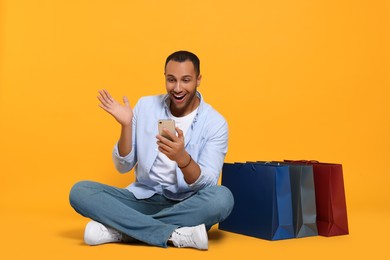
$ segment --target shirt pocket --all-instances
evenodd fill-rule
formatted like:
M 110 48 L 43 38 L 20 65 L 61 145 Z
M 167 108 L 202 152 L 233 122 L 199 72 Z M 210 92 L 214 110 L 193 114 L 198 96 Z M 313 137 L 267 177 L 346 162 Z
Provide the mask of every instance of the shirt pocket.
M 197 162 L 200 154 L 200 145 L 198 144 L 188 144 L 185 149 L 186 149 L 186 150 L 191 156 L 194 161 Z

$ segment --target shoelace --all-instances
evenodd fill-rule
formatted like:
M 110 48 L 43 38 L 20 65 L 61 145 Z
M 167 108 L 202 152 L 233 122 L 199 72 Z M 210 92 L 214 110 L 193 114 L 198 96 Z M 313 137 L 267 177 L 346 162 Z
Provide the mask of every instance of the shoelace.
M 102 232 L 107 234 L 113 239 L 118 240 L 116 241 L 121 241 L 122 239 L 122 234 L 118 231 L 114 229 L 106 227 L 100 226 L 100 228 Z
M 174 237 L 179 241 L 176 241 L 178 245 L 178 247 L 184 247 L 186 245 L 191 244 L 195 244 L 197 246 L 196 242 L 192 240 L 191 235 L 181 233 L 177 231 L 173 231 L 178 235 Z

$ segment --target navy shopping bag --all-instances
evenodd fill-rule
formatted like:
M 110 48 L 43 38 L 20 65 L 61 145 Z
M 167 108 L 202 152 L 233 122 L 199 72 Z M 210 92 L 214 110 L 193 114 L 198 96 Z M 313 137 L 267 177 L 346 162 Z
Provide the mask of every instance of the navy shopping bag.
M 263 165 L 256 163 L 224 163 L 222 171 L 222 184 L 231 190 L 235 199 L 234 207 L 228 218 L 219 224 L 219 229 L 232 232 L 264 239 L 271 240 L 276 240 L 294 238 L 291 191 L 290 182 L 289 167 L 282 165 Z

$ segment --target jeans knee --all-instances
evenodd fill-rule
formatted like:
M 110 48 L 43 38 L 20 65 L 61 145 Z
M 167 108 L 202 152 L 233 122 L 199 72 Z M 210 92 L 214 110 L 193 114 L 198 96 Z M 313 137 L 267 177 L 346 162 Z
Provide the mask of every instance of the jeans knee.
M 211 205 L 209 205 L 209 209 L 214 209 L 214 211 L 218 216 L 219 214 L 219 222 L 220 222 L 227 218 L 230 214 L 233 208 L 234 204 L 234 200 L 233 195 L 229 189 L 227 187 L 223 186 L 214 186 L 213 189 L 214 193 L 212 197 L 214 198 L 209 201 L 210 203 L 211 201 Z
M 234 204 L 234 198 L 232 193 L 227 187 L 223 186 L 219 186 L 219 194 L 218 199 L 220 203 L 224 210 L 223 220 L 224 219 L 226 219 L 230 214 L 233 208 Z
M 73 208 L 76 208 L 79 203 L 80 205 L 81 200 L 87 196 L 88 195 L 88 191 L 90 190 L 94 183 L 89 181 L 80 181 L 73 185 L 73 186 L 70 191 L 69 198 L 70 203 Z

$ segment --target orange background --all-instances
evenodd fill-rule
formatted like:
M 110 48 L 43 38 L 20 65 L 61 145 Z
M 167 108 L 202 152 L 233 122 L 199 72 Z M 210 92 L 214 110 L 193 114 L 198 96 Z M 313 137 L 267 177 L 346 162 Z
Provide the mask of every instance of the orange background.
M 337 0 L 319 1 L 303 0 L 243 1 L 172 1 L 34 0 L 0 0 L 0 173 L 0 203 L 2 230 L 0 256 L 7 255 L 9 259 L 37 257 L 48 259 L 134 257 L 185 258 L 209 258 L 235 256 L 251 256 L 300 259 L 325 259 L 350 256 L 367 257 L 377 254 L 389 255 L 384 241 L 388 240 L 390 211 L 389 176 L 390 50 L 390 5 L 388 1 Z M 271 242 L 220 231 L 214 227 L 210 234 L 210 249 L 207 253 L 188 249 L 162 249 L 145 246 L 109 245 L 98 247 L 84 246 L 82 242 L 83 229 L 87 220 L 77 215 L 69 206 L 68 193 L 74 183 L 85 178 L 123 187 L 134 179 L 132 174 L 121 175 L 116 172 L 111 161 L 111 150 L 119 135 L 119 125 L 97 106 L 97 89 L 106 88 L 118 99 L 127 94 L 133 106 L 141 96 L 165 92 L 163 66 L 166 56 L 180 48 L 195 52 L 201 58 L 202 83 L 199 89 L 206 100 L 225 116 L 229 123 L 230 137 L 226 161 L 309 159 L 343 164 L 350 228 L 350 235 L 330 238 L 317 237 Z

